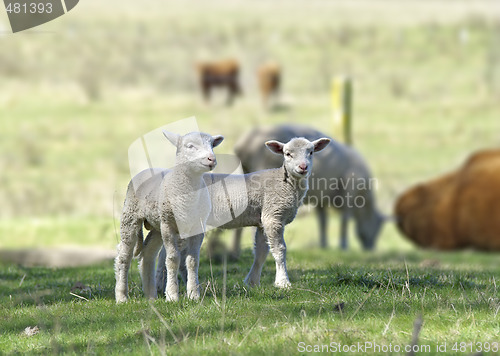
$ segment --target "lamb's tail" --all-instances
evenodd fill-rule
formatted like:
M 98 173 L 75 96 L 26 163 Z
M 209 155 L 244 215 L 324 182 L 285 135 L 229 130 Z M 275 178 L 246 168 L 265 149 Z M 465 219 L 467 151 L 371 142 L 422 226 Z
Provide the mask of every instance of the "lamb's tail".
M 142 228 L 141 229 L 139 233 L 139 235 L 134 248 L 134 257 L 139 257 L 139 256 L 143 250 L 144 246 L 148 244 L 152 234 L 151 235 L 152 226 L 146 221 L 144 221 L 144 228 L 149 231 L 148 236 L 147 234 L 145 241 L 144 238 Z

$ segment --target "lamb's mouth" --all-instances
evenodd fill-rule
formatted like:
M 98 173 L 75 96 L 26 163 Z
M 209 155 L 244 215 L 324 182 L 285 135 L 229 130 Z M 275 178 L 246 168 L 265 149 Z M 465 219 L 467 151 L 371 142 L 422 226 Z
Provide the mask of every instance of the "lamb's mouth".
M 308 172 L 307 170 L 302 170 L 304 171 L 298 170 L 296 168 L 295 173 L 296 173 L 301 176 L 305 176 L 309 173 Z
M 206 163 L 201 163 L 201 165 L 209 169 L 209 170 L 213 170 L 215 168 L 216 164 L 217 163 L 204 164 Z

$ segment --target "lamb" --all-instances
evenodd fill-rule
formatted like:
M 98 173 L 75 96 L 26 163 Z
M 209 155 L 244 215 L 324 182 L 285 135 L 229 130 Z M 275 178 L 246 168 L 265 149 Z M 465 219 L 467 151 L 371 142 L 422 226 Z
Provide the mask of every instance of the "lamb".
M 156 291 L 154 277 L 155 258 L 162 244 L 166 250 L 166 263 L 168 267 L 167 286 L 165 296 L 167 301 L 177 301 L 179 297 L 177 274 L 179 267 L 181 251 L 185 256 L 184 262 L 187 272 L 187 294 L 190 299 L 199 299 L 198 278 L 199 250 L 202 243 L 211 206 L 208 190 L 203 179 L 203 174 L 213 169 L 217 162 L 212 149 L 223 141 L 223 136 L 212 136 L 204 133 L 194 132 L 182 136 L 165 131 L 164 135 L 176 148 L 176 163 L 172 170 L 154 169 L 145 170 L 134 177 L 129 184 L 122 214 L 120 231 L 121 241 L 118 246 L 118 254 L 115 260 L 115 271 L 116 279 L 115 296 L 118 303 L 127 301 L 128 295 L 128 272 L 135 247 L 135 254 L 140 256 L 139 268 L 145 297 L 156 298 Z M 151 231 L 143 243 L 143 225 Z
M 273 153 L 284 156 L 284 161 L 280 168 L 269 169 L 243 175 L 209 174 L 205 175 L 212 203 L 212 211 L 206 224 L 224 229 L 232 229 L 250 226 L 257 227 L 255 236 L 254 255 L 254 261 L 250 271 L 245 279 L 245 283 L 250 286 L 255 286 L 259 284 L 263 265 L 270 249 L 275 260 L 276 266 L 275 287 L 286 288 L 291 286 L 286 267 L 286 245 L 284 239 L 284 227 L 293 221 L 305 195 L 308 189 L 308 179 L 313 167 L 313 153 L 323 150 L 331 141 L 327 138 L 320 138 L 312 142 L 304 138 L 293 138 L 286 144 L 273 140 L 265 142 L 265 146 Z M 164 286 L 165 269 L 161 251 L 157 271 L 157 286 L 161 291 Z M 231 201 L 230 211 L 243 211 L 240 215 L 234 217 L 231 221 L 221 224 L 221 216 L 224 216 L 228 201 Z M 224 185 L 216 184 L 223 181 Z
M 320 244 L 322 248 L 327 248 L 327 207 L 333 207 L 341 211 L 340 245 L 342 249 L 347 249 L 347 228 L 349 219 L 353 217 L 356 223 L 357 235 L 364 249 L 369 250 L 374 248 L 380 230 L 385 219 L 383 215 L 378 211 L 374 194 L 375 182 L 365 161 L 359 153 L 353 148 L 332 140 L 331 144 L 317 156 L 310 179 L 310 188 L 303 204 L 309 204 L 315 207 L 319 219 L 320 235 Z M 274 155 L 270 155 L 262 147 L 262 142 L 271 139 L 284 141 L 296 136 L 302 136 L 310 140 L 314 140 L 320 137 L 328 137 L 321 132 L 308 127 L 292 125 L 283 125 L 269 128 L 257 128 L 244 135 L 237 143 L 235 147 L 235 152 L 242 164 L 244 172 L 252 172 L 263 169 L 278 167 L 280 162 Z M 240 250 L 241 230 L 236 231 L 232 255 L 238 257 Z
M 462 167 L 428 182 L 421 183 L 409 189 L 398 198 L 395 207 L 395 214 L 398 227 L 401 232 L 420 247 L 444 250 L 453 250 L 467 248 L 489 251 L 500 251 L 500 149 L 492 149 L 478 152 L 472 155 Z
M 222 60 L 211 62 L 201 62 L 197 64 L 197 68 L 199 76 L 200 84 L 204 98 L 207 103 L 210 100 L 211 92 L 214 87 L 223 87 L 227 88 L 228 92 L 227 105 L 232 105 L 235 96 L 241 94 L 241 88 L 239 82 L 239 73 L 240 69 L 238 61 L 231 59 L 226 60 Z

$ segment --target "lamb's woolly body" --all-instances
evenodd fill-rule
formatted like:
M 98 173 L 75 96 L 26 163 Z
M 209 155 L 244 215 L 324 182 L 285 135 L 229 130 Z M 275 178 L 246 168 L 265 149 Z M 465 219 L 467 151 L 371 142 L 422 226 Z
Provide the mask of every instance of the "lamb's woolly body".
M 208 186 L 213 208 L 208 220 L 207 224 L 214 227 L 219 227 L 223 229 L 231 229 L 249 226 L 262 226 L 262 219 L 268 215 L 278 219 L 286 225 L 293 221 L 307 191 L 307 179 L 295 179 L 285 172 L 284 166 L 278 168 L 265 170 L 244 175 L 245 187 L 241 186 L 240 176 L 233 176 L 222 174 L 205 174 L 205 180 L 211 182 L 224 181 L 226 189 L 220 189 L 220 185 L 213 184 Z M 245 204 L 246 208 L 243 214 L 237 216 L 231 221 L 221 225 L 218 217 L 218 209 L 225 206 L 227 200 L 231 201 L 232 208 L 237 211 L 243 207 L 237 204 Z

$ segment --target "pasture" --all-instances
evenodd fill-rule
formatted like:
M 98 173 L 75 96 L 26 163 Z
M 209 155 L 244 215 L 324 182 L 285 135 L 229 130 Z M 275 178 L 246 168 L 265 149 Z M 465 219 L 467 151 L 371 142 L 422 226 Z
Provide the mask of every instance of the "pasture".
M 147 7 L 128 0 L 120 3 L 85 0 L 68 15 L 46 25 L 43 31 L 12 35 L 0 34 L 0 123 L 0 202 L 0 248 L 9 249 L 73 245 L 114 249 L 118 241 L 119 214 L 129 176 L 127 148 L 139 135 L 170 122 L 195 115 L 202 130 L 227 137 L 215 153 L 229 153 L 240 134 L 254 126 L 290 122 L 310 125 L 331 135 L 330 78 L 337 74 L 349 74 L 354 80 L 354 144 L 368 161 L 378 182 L 377 200 L 382 211 L 390 216 L 395 197 L 409 186 L 457 167 L 473 150 L 500 145 L 500 86 L 499 19 L 491 10 L 494 1 L 408 2 L 396 6 L 392 1 L 360 2 L 356 8 L 346 2 L 279 2 L 273 5 L 262 2 L 194 2 L 189 6 L 156 2 Z M 115 306 L 112 261 L 88 267 L 54 269 L 41 267 L 29 268 L 0 262 L 0 353 L 193 354 L 204 352 L 215 354 L 293 354 L 301 351 L 298 345 L 375 343 L 385 345 L 410 345 L 415 321 L 422 314 L 418 345 L 447 345 L 447 353 L 472 354 L 487 343 L 500 341 L 499 254 L 468 251 L 445 253 L 419 251 L 399 234 L 391 222 L 385 225 L 374 253 L 361 252 L 352 230 L 349 252 L 338 251 L 338 217 L 330 212 L 329 250 L 319 250 L 316 218 L 312 213 L 297 219 L 285 229 L 292 290 L 273 288 L 274 264 L 270 256 L 265 266 L 261 287 L 249 290 L 242 282 L 252 263 L 250 230 L 244 232 L 242 261 L 223 264 L 203 258 L 200 267 L 203 301 L 182 300 L 177 304 L 144 301 L 135 262 L 130 280 L 132 302 Z M 240 59 L 244 95 L 227 108 L 217 96 L 211 106 L 202 103 L 193 74 L 196 59 L 229 56 Z M 283 98 L 286 108 L 267 112 L 261 105 L 254 76 L 258 62 L 270 58 L 283 65 Z M 23 329 L 38 326 L 39 333 L 24 337 Z M 451 350 L 456 342 L 465 342 L 466 348 Z M 8 23 L 0 11 L 0 24 Z M 383 352 L 379 354 L 402 354 L 407 352 Z

